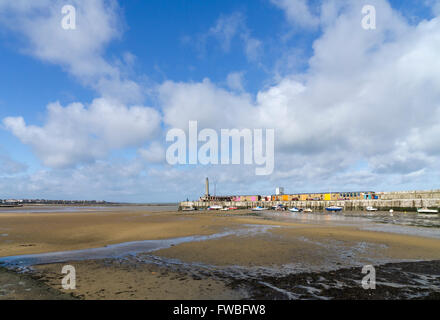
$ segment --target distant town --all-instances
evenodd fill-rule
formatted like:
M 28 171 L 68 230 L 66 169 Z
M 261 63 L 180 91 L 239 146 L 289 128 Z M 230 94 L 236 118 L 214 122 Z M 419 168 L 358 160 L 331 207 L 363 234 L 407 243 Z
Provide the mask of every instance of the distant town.
M 96 200 L 58 200 L 36 199 L 0 199 L 0 206 L 7 207 L 13 207 L 27 205 L 92 205 L 101 204 L 99 205 L 108 204 L 116 204 L 100 200 L 102 201 Z
M 0 199 L 0 207 L 19 207 L 27 205 L 63 205 L 86 206 L 92 206 L 96 205 L 103 206 L 160 206 L 177 206 L 177 202 L 152 202 L 138 203 L 116 202 L 110 202 L 102 200 L 59 200 L 37 199 Z

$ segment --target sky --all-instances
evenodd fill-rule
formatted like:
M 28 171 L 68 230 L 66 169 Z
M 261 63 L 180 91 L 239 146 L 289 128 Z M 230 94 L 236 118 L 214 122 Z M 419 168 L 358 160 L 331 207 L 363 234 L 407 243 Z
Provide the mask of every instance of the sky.
M 198 198 L 204 193 L 204 177 L 209 177 L 216 194 L 273 194 L 276 187 L 284 187 L 287 193 L 368 190 L 385 191 L 440 189 L 440 1 L 354 0 L 165 0 L 161 1 L 121 0 L 0 0 L 0 199 L 13 198 L 80 199 L 131 202 L 171 202 Z M 165 157 L 170 144 L 165 138 L 172 128 L 187 131 L 190 121 L 197 121 L 199 130 L 250 129 L 274 130 L 274 171 L 264 176 L 254 174 L 257 164 L 170 164 Z M 75 7 L 75 28 L 65 30 L 62 23 L 67 14 L 61 10 L 66 4 Z M 365 5 L 375 7 L 375 29 L 364 29 Z

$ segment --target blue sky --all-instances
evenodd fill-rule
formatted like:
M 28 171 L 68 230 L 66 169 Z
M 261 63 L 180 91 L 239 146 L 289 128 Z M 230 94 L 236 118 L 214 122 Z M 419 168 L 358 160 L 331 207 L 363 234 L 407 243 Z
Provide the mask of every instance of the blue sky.
M 111 201 L 150 202 L 176 201 L 201 196 L 205 175 L 216 181 L 218 193 L 249 193 L 272 194 L 276 186 L 284 186 L 287 192 L 339 190 L 389 190 L 438 188 L 440 150 L 438 143 L 440 105 L 438 65 L 440 51 L 435 41 L 440 33 L 440 2 L 435 0 L 417 1 L 376 0 L 351 2 L 343 0 L 153 1 L 127 0 L 66 1 L 60 0 L 12 1 L 0 0 L 0 153 L 0 198 L 104 199 Z M 189 120 L 197 120 L 202 128 L 275 128 L 275 171 L 269 176 L 255 176 L 253 166 L 170 166 L 164 160 L 166 147 L 165 136 L 170 127 L 186 129 Z M 61 30 L 61 7 L 70 3 L 76 8 L 77 30 Z M 368 3 L 376 7 L 377 29 L 368 31 L 361 29 L 362 7 Z

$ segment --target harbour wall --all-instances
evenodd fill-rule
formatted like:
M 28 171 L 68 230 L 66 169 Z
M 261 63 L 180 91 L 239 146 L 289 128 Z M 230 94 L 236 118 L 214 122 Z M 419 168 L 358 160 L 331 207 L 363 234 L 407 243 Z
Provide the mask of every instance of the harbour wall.
M 389 192 L 376 192 L 376 197 L 377 195 L 380 200 L 417 200 L 440 199 L 440 190 L 430 190 L 428 191 L 411 191 Z
M 230 201 L 213 201 L 209 202 L 201 201 L 189 201 L 180 203 L 179 210 L 186 208 L 205 209 L 214 205 L 219 205 L 223 207 L 236 207 L 240 209 L 249 209 L 259 206 L 267 208 L 281 204 L 288 207 L 309 208 L 316 210 L 323 210 L 327 207 L 332 206 L 340 206 L 346 211 L 364 211 L 369 205 L 384 211 L 392 209 L 396 211 L 402 211 L 415 212 L 419 208 L 427 207 L 433 209 L 440 209 L 440 194 L 438 198 L 410 198 L 368 200 L 349 200 L 327 201 L 256 201 L 252 202 L 246 201 L 240 202 Z

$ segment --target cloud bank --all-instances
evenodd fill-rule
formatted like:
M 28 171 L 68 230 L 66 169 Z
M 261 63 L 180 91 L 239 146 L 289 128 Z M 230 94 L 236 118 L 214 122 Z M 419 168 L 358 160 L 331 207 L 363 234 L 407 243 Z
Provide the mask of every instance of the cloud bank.
M 378 14 L 376 30 L 364 30 L 361 25 L 363 2 L 330 0 L 320 1 L 314 8 L 305 0 L 271 0 L 274 7 L 282 10 L 293 29 L 309 29 L 317 32 L 305 70 L 272 79 L 256 92 L 245 92 L 246 74 L 230 70 L 225 87 L 207 78 L 202 81 L 164 81 L 151 88 L 144 88 L 133 80 L 124 78 L 119 68 L 105 60 L 104 51 L 109 42 L 121 36 L 117 2 L 111 1 L 74 2 L 86 16 L 72 39 L 54 26 L 60 2 L 46 10 L 47 1 L 0 2 L 0 21 L 28 39 L 27 54 L 61 66 L 85 85 L 95 89 L 98 97 L 90 103 L 73 103 L 64 107 L 55 102 L 47 106 L 47 117 L 43 125 L 28 125 L 22 117 L 4 118 L 3 125 L 25 144 L 29 145 L 44 165 L 50 168 L 64 168 L 63 174 L 83 175 L 86 170 L 93 176 L 93 170 L 114 170 L 107 158 L 111 151 L 131 147 L 138 148 L 137 156 L 125 166 L 135 168 L 127 178 L 127 191 L 142 188 L 153 190 L 154 183 L 162 176 L 163 189 L 175 190 L 177 196 L 195 189 L 190 181 L 211 174 L 225 186 L 224 193 L 247 189 L 251 184 L 256 192 L 271 190 L 275 185 L 287 184 L 292 191 L 362 188 L 361 189 L 433 185 L 439 176 L 440 90 L 440 16 L 412 25 L 385 0 L 372 0 L 367 3 L 375 6 Z M 264 180 L 251 175 L 252 170 L 236 167 L 212 167 L 175 168 L 162 163 L 166 144 L 160 139 L 169 128 L 187 128 L 189 120 L 198 120 L 200 128 L 274 128 L 276 132 L 275 172 Z M 241 15 L 220 16 L 206 36 L 219 40 L 221 51 L 229 52 L 234 37 L 241 36 L 248 59 L 256 58 L 262 41 L 251 37 Z M 149 90 L 158 101 L 154 108 L 143 106 L 143 94 Z M 48 170 L 43 173 L 46 180 L 61 173 Z M 11 24 L 13 19 L 24 22 L 18 27 Z M 39 22 L 44 26 L 35 30 L 34 23 Z M 98 26 L 104 29 L 103 34 L 95 31 Z M 76 179 L 78 184 L 86 183 L 84 179 Z

